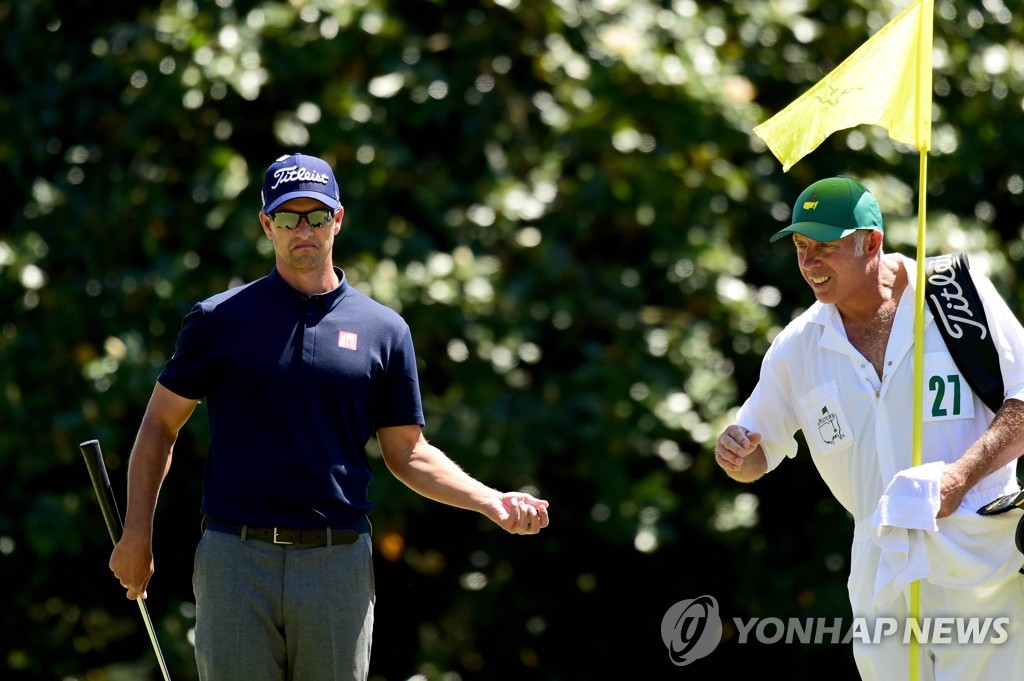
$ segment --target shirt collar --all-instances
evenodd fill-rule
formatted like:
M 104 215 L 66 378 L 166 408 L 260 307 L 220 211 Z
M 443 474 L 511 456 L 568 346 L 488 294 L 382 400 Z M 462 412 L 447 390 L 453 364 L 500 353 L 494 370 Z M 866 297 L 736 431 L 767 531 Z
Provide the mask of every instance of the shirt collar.
M 341 268 L 334 266 L 334 270 L 338 277 L 339 283 L 333 290 L 311 296 L 305 294 L 291 287 L 281 276 L 276 267 L 272 268 L 268 276 L 274 290 L 287 300 L 295 304 L 311 301 L 321 303 L 326 310 L 332 308 L 348 293 L 349 287 L 345 273 Z

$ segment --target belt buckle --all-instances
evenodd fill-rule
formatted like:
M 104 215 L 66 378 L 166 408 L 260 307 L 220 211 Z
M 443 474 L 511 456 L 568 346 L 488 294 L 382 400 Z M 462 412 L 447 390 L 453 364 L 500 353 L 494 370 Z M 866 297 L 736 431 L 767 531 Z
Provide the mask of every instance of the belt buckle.
M 278 540 L 279 533 L 279 529 L 275 526 L 273 529 L 273 538 L 272 540 L 274 544 L 285 545 L 291 545 L 295 542 L 288 541 Z

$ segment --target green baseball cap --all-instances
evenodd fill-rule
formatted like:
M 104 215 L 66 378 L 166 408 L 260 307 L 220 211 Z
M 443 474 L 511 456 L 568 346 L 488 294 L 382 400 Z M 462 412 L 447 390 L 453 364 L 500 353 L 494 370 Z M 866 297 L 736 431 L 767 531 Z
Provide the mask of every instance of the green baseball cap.
M 769 240 L 773 242 L 788 234 L 795 232 L 821 242 L 833 241 L 849 235 L 858 230 L 877 230 L 884 233 L 883 219 L 877 202 L 869 190 L 857 180 L 841 176 L 817 181 L 806 188 L 799 196 L 794 205 L 791 225 L 775 233 Z

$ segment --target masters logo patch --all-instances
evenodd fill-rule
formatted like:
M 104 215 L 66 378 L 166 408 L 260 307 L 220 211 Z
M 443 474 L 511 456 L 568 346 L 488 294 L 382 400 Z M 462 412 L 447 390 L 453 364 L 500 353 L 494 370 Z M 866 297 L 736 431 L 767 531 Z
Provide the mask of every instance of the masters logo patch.
M 818 454 L 834 453 L 852 446 L 855 441 L 855 435 L 843 410 L 836 382 L 832 381 L 817 387 L 799 399 L 799 413 L 805 440 L 813 453 Z
M 843 425 L 838 414 L 830 411 L 827 405 L 821 407 L 821 417 L 817 420 L 818 431 L 823 443 L 830 445 L 845 439 L 846 435 L 843 431 Z

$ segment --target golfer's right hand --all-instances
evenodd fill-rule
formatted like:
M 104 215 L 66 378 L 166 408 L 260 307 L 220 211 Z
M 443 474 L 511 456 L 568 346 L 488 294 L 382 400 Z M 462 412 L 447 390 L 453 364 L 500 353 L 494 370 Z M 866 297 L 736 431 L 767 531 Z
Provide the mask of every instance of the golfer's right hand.
M 150 538 L 132 533 L 126 530 L 114 548 L 109 561 L 109 567 L 121 584 L 127 591 L 127 598 L 134 600 L 140 597 L 144 599 L 148 596 L 146 590 L 149 581 L 154 571 L 154 562 Z

